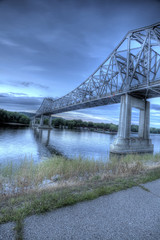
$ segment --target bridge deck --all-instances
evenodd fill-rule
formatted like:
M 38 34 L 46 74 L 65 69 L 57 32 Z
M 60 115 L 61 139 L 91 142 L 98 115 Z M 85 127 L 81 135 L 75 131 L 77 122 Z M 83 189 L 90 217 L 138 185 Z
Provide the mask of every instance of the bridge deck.
M 81 103 L 60 108 L 50 111 L 46 112 L 45 111 L 45 115 L 48 115 L 60 113 L 70 111 L 81 109 L 90 108 L 98 106 L 108 105 L 113 104 L 120 103 L 121 97 L 123 95 L 127 93 L 135 97 L 142 99 L 149 99 L 157 97 L 160 97 L 160 80 L 153 83 L 148 86 L 141 85 L 138 89 L 136 87 L 131 89 L 128 91 L 124 92 L 120 91 L 114 94 L 110 95 L 97 99 L 91 99 L 87 101 Z M 42 114 L 37 114 L 37 116 L 41 115 Z

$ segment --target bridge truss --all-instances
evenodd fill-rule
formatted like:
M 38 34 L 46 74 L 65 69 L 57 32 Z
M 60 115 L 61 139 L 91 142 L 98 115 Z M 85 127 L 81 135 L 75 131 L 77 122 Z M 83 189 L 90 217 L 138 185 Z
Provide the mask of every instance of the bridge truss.
M 36 113 L 36 116 L 44 115 L 48 115 L 79 109 L 92 107 L 116 103 L 119 103 L 122 95 L 126 93 L 139 98 L 144 99 L 160 96 L 160 23 L 158 23 L 153 25 L 129 31 L 120 43 L 108 57 L 96 70 L 88 79 L 75 89 L 61 98 L 55 100 L 52 98 L 45 98 Z

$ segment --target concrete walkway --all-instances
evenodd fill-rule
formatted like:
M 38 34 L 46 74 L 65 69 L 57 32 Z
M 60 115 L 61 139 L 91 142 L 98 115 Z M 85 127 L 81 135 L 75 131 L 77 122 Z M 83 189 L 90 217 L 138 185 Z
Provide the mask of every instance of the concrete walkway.
M 27 217 L 24 222 L 24 239 L 27 240 L 69 240 L 98 240 L 96 239 L 105 240 L 160 240 L 160 180 L 156 180 L 156 181 L 142 185 L 150 191 L 145 190 L 140 187 L 134 187 L 130 189 L 111 194 L 111 195 L 104 196 L 94 200 L 76 204 L 76 205 L 63 208 L 42 215 Z M 0 229 L 0 239 L 6 240 L 15 238 L 7 238 L 6 229 L 1 224 Z

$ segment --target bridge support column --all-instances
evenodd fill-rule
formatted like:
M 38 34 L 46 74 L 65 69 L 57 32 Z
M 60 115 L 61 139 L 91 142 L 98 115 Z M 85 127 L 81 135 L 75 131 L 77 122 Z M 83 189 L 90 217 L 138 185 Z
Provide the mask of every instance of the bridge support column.
M 41 115 L 39 127 L 39 129 L 52 129 L 52 117 L 50 116 Z M 46 123 L 46 126 L 44 121 L 47 116 L 48 120 L 48 126 Z
M 46 144 L 47 147 L 49 144 L 50 138 L 50 134 L 51 130 L 49 128 L 48 131 Z
M 35 126 L 35 117 L 31 120 L 30 125 L 33 129 Z
M 118 133 L 117 137 L 113 143 L 110 147 L 110 152 L 115 153 L 123 154 L 130 153 L 144 153 L 153 152 L 153 143 L 152 145 L 150 138 L 149 140 L 150 126 L 150 103 L 147 101 L 130 96 L 130 95 L 126 94 L 121 97 L 121 104 L 120 113 L 119 124 Z M 131 128 L 131 113 L 132 107 L 138 108 L 140 110 L 139 127 L 138 137 L 132 137 L 130 136 Z
M 44 123 L 44 117 L 45 116 L 41 115 L 40 122 L 40 127 L 42 127 Z
M 48 123 L 48 124 L 51 129 L 52 125 L 52 116 L 49 116 Z

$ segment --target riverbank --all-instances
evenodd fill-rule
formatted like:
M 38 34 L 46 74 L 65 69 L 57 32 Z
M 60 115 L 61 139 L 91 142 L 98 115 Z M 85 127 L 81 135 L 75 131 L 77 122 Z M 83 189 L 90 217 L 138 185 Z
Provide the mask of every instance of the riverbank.
M 0 198 L 0 224 L 12 221 L 16 221 L 19 234 L 21 233 L 22 222 L 24 218 L 30 215 L 42 213 L 53 210 L 60 207 L 74 204 L 82 201 L 94 199 L 100 196 L 112 193 L 148 182 L 160 178 L 160 155 L 154 155 L 156 156 L 146 155 L 132 155 L 126 156 L 120 159 L 113 158 L 107 163 L 84 159 L 79 158 L 74 160 L 67 160 L 62 157 L 53 157 L 38 164 L 34 164 L 33 161 L 22 161 L 21 165 L 18 167 L 12 165 L 2 166 L 0 171 L 0 187 L 1 191 Z
M 95 161 L 94 159 L 87 159 L 80 157 L 71 159 L 60 156 L 55 155 L 36 164 L 32 159 L 25 159 L 13 164 L 13 162 L 9 162 L 1 164 L 0 173 L 0 192 L 1 196 L 9 196 L 7 197 L 18 195 L 32 191 L 40 191 L 46 187 L 57 188 L 63 185 L 78 185 L 94 179 L 99 180 L 107 179 L 111 180 L 118 177 L 131 176 L 139 173 L 153 168 L 160 167 L 160 154 L 152 155 L 148 154 L 142 155 L 135 154 L 131 155 L 127 155 L 123 156 L 111 155 L 110 160 L 106 162 L 99 160 Z
M 91 128 L 92 129 L 87 129 L 87 131 L 95 132 L 100 133 L 108 134 L 115 135 L 117 134 L 117 132 L 113 132 L 104 130 Z
M 1 127 L 4 126 L 18 126 L 16 127 L 21 126 L 29 127 L 29 124 L 17 123 L 9 122 L 3 123 L 5 122 L 0 122 Z

